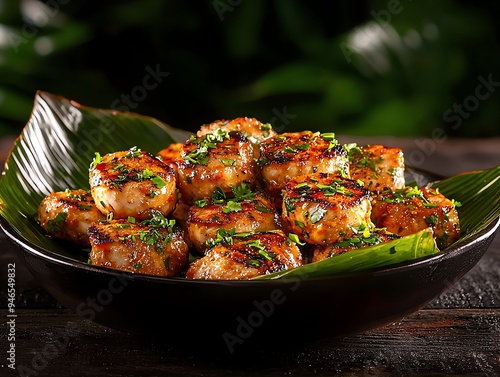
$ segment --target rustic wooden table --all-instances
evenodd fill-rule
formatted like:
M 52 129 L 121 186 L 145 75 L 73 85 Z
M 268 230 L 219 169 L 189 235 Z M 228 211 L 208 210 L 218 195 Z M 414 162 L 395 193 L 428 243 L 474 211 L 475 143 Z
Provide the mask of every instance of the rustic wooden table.
M 288 349 L 275 349 L 233 356 L 213 354 L 201 349 L 179 349 L 150 340 L 100 326 L 80 317 L 64 308 L 43 289 L 20 262 L 14 250 L 2 234 L 0 238 L 0 291 L 1 343 L 0 376 L 10 376 L 235 376 L 333 375 L 344 376 L 399 376 L 422 375 L 429 376 L 456 375 L 491 376 L 500 375 L 500 233 L 478 264 L 456 284 L 426 307 L 400 321 L 356 335 L 293 346 Z M 446 175 L 452 175 L 463 171 L 487 168 L 500 165 L 500 139 L 478 140 L 417 141 L 385 138 L 355 139 L 361 143 L 383 143 L 402 146 L 408 160 L 414 165 Z M 16 370 L 9 369 L 7 294 L 7 266 L 12 263 L 16 264 L 16 303 L 15 342 Z

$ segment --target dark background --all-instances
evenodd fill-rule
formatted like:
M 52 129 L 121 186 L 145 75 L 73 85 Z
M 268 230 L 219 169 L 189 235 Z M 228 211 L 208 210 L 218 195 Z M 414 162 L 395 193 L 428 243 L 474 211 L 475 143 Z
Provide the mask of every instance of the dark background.
M 143 0 L 89 2 L 77 0 L 14 0 L 0 2 L 0 135 L 17 135 L 28 119 L 36 90 L 43 90 L 70 98 L 84 105 L 132 111 L 155 117 L 173 126 L 190 130 L 217 119 L 251 115 L 264 122 L 270 122 L 281 131 L 309 129 L 356 135 L 381 135 L 433 137 L 436 131 L 455 137 L 487 137 L 500 135 L 500 57 L 498 20 L 500 5 L 494 1 L 415 1 L 407 0 L 336 2 L 285 0 L 207 0 L 203 1 Z M 149 70 L 162 72 L 155 81 Z

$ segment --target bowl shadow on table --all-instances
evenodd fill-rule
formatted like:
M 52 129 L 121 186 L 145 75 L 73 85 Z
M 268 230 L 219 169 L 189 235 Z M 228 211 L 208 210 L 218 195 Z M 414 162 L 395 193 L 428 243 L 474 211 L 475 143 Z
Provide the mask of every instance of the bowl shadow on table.
M 134 334 L 143 341 L 152 342 L 157 349 L 189 356 L 195 354 L 200 358 L 216 358 L 225 361 L 263 352 L 267 350 L 299 350 L 314 342 L 359 333 L 398 320 L 422 307 L 449 288 L 477 263 L 493 239 L 499 222 L 489 225 L 483 236 L 462 247 L 425 259 L 384 269 L 341 275 L 318 280 L 303 278 L 290 281 L 230 281 L 222 282 L 192 281 L 181 278 L 168 279 L 136 275 L 90 266 L 86 269 L 75 263 L 55 263 L 37 253 L 23 252 L 19 255 L 36 278 L 57 300 L 80 316 L 104 326 Z

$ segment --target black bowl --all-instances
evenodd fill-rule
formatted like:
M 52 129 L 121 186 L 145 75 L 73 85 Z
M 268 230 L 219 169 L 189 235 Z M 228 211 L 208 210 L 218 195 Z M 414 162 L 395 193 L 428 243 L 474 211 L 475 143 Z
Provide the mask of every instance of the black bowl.
M 32 244 L 19 235 L 4 219 L 0 218 L 1 228 L 15 245 L 20 257 L 45 289 L 66 307 L 83 317 L 108 327 L 149 336 L 160 337 L 165 343 L 208 346 L 232 353 L 251 345 L 288 344 L 356 333 L 397 320 L 417 310 L 453 285 L 477 263 L 492 241 L 500 220 L 494 222 L 467 242 L 437 254 L 397 266 L 334 276 L 323 279 L 249 281 L 196 281 L 183 278 L 163 278 L 127 273 L 88 265 L 54 253 Z
M 122 150 L 136 144 L 154 153 L 175 140 L 186 140 L 185 132 L 170 127 L 157 120 L 139 115 L 85 107 L 68 100 L 45 93 L 38 93 L 32 115 L 10 154 L 0 182 L 0 226 L 16 247 L 20 257 L 45 289 L 61 303 L 79 315 L 102 325 L 143 335 L 156 337 L 167 343 L 208 346 L 203 350 L 221 348 L 231 353 L 250 345 L 294 345 L 306 340 L 352 334 L 396 320 L 420 308 L 451 286 L 477 263 L 491 242 L 500 223 L 495 212 L 483 224 L 493 221 L 480 232 L 472 232 L 445 251 L 415 260 L 387 267 L 320 278 L 304 274 L 295 280 L 207 281 L 140 275 L 93 266 L 86 263 L 88 255 L 77 247 L 49 238 L 33 219 L 41 198 L 51 190 L 60 190 L 66 187 L 83 187 L 88 180 L 88 165 L 95 151 L 101 152 Z M 439 178 L 426 172 L 415 171 L 407 167 L 408 181 L 415 180 L 419 186 Z

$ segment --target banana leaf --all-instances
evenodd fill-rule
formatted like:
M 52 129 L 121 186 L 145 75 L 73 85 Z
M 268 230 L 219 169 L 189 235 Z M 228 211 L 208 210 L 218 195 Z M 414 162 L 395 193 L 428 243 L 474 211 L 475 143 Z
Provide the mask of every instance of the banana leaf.
M 173 142 L 182 142 L 190 136 L 188 132 L 173 128 L 156 119 L 133 113 L 99 109 L 83 106 L 71 100 L 40 91 L 36 95 L 31 116 L 21 135 L 16 141 L 5 165 L 0 184 L 0 214 L 18 234 L 30 243 L 49 251 L 56 257 L 86 263 L 89 252 L 72 244 L 46 236 L 45 232 L 34 220 L 38 206 L 43 197 L 54 190 L 63 190 L 67 188 L 88 188 L 88 167 L 96 152 L 103 154 L 136 146 L 155 154 Z M 424 231 L 384 244 L 349 252 L 326 260 L 287 271 L 264 276 L 258 279 L 271 279 L 292 277 L 307 274 L 310 279 L 334 274 L 383 267 L 422 258 L 439 252 L 434 243 L 429 231 Z M 443 194 L 463 203 L 458 209 L 462 228 L 462 235 L 455 244 L 466 242 L 471 237 L 484 229 L 500 215 L 500 166 L 489 170 L 466 173 L 430 184 L 440 189 Z
M 22 236 L 29 242 L 60 255 L 84 262 L 88 261 L 88 255 L 77 246 L 47 237 L 45 233 L 35 221 L 35 216 L 40 200 L 52 191 L 59 191 L 68 188 L 89 188 L 88 177 L 88 167 L 96 152 L 103 154 L 113 151 L 126 150 L 133 146 L 155 153 L 173 142 L 184 141 L 188 138 L 188 133 L 171 127 L 156 119 L 138 114 L 86 107 L 68 99 L 40 91 L 36 93 L 31 116 L 21 134 L 15 143 L 6 162 L 0 184 L 0 215 Z
M 500 166 L 490 169 L 481 171 L 469 172 L 464 173 L 430 184 L 431 186 L 439 189 L 441 193 L 448 197 L 459 201 L 462 205 L 458 208 L 461 230 L 461 237 L 452 246 L 464 243 L 472 237 L 484 229 L 500 216 Z
M 257 277 L 256 280 L 262 280 L 282 278 L 294 278 L 307 279 L 333 275 L 339 273 L 352 272 L 388 266 L 438 253 L 439 251 L 434 240 L 433 234 L 430 229 L 425 229 L 417 233 L 386 243 L 372 246 L 351 251 L 314 263 L 310 263 L 300 267 Z
M 414 260 L 441 252 L 434 243 L 431 233 L 426 229 L 420 232 L 386 243 L 351 251 L 319 262 L 313 263 L 294 269 L 257 277 L 259 280 L 283 278 L 314 277 L 330 276 L 337 273 L 345 273 L 378 268 Z M 461 230 L 460 238 L 442 252 L 444 252 L 465 243 L 475 235 L 483 230 L 500 216 L 500 166 L 487 170 L 463 173 L 440 181 L 431 182 L 427 185 L 438 189 L 444 195 L 461 203 L 458 208 Z

